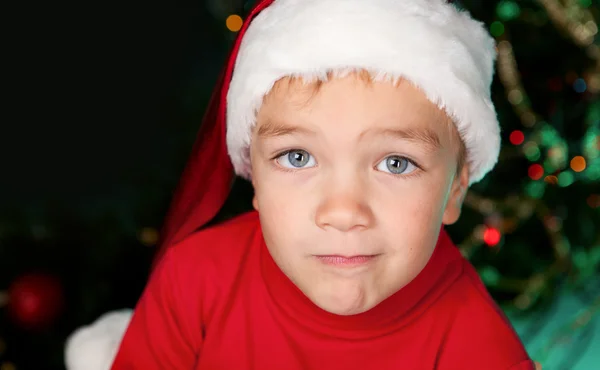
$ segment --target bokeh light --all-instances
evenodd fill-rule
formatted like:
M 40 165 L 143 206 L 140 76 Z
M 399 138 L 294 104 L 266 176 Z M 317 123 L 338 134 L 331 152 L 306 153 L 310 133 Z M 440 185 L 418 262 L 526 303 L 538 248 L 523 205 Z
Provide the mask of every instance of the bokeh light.
M 549 175 L 545 177 L 544 180 L 546 183 L 554 185 L 558 184 L 558 180 L 557 176 L 551 175 Z
M 233 32 L 237 32 L 242 28 L 243 22 L 242 18 L 238 15 L 233 14 L 229 16 L 226 21 L 226 25 L 229 30 Z
M 544 168 L 539 164 L 533 164 L 529 167 L 528 172 L 528 176 L 533 180 L 537 180 L 541 179 L 544 174 Z
M 495 228 L 491 227 L 489 227 L 485 229 L 483 236 L 484 242 L 489 246 L 494 246 L 498 244 L 500 242 L 501 238 L 501 234 L 499 230 Z
M 529 161 L 535 161 L 539 160 L 540 156 L 540 151 L 538 145 L 534 142 L 530 141 L 525 144 L 523 148 L 524 155 L 526 156 Z
M 503 23 L 498 21 L 494 21 L 490 26 L 490 32 L 493 36 L 498 37 L 503 35 L 505 30 L 504 27 Z
M 563 171 L 565 172 L 561 172 L 558 176 L 558 185 L 562 187 L 566 187 L 570 185 L 574 182 L 574 178 L 573 174 L 569 171 Z
M 580 156 L 576 156 L 571 160 L 570 165 L 572 170 L 576 172 L 581 172 L 585 170 L 586 166 L 586 162 L 584 157 Z
M 592 208 L 599 208 L 600 206 L 600 195 L 598 194 L 590 194 L 592 195 L 588 196 L 587 201 L 588 206 Z
M 512 132 L 509 137 L 510 142 L 514 145 L 518 145 L 522 144 L 524 140 L 524 136 L 523 132 L 519 130 L 516 130 Z

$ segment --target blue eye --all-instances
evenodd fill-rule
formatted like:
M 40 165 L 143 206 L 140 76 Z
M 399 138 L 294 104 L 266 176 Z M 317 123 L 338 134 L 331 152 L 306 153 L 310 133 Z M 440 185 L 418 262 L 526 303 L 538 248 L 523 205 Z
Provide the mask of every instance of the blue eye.
M 377 169 L 381 171 L 386 172 L 393 174 L 400 175 L 405 175 L 410 173 L 417 169 L 417 166 L 410 160 L 404 157 L 395 155 L 387 157 L 383 160 L 377 165 Z
M 291 150 L 286 152 L 281 155 L 276 159 L 277 163 L 286 168 L 297 169 L 313 167 L 316 165 L 316 162 L 312 156 L 307 152 L 303 150 Z

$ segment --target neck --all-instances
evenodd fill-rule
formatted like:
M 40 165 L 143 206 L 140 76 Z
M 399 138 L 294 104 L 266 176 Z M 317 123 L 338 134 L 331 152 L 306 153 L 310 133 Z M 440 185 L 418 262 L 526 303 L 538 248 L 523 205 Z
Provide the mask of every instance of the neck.
M 462 271 L 462 256 L 450 239 L 445 230 L 441 229 L 435 249 L 430 259 L 422 271 L 409 283 L 401 289 L 371 309 L 363 313 L 347 316 L 343 316 L 330 313 L 318 307 L 286 276 L 272 258 L 266 246 L 262 233 L 258 233 L 261 251 L 261 270 L 269 294 L 275 305 L 285 314 L 302 326 L 330 335 L 338 335 L 344 338 L 379 335 L 396 330 L 409 323 L 445 291 L 458 277 Z

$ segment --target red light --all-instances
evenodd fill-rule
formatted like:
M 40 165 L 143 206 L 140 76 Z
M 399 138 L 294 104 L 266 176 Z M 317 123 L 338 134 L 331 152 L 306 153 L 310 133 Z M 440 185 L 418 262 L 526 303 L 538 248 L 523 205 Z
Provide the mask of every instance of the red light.
M 587 199 L 587 204 L 592 208 L 600 208 L 600 195 L 596 194 L 591 194 Z
M 534 164 L 529 167 L 528 171 L 528 175 L 531 179 L 536 180 L 537 180 L 541 179 L 544 173 L 544 170 L 542 166 L 538 164 Z
M 512 132 L 509 137 L 510 142 L 514 145 L 519 145 L 523 143 L 525 138 L 523 132 L 519 130 L 516 130 Z
M 485 243 L 489 246 L 493 246 L 497 245 L 500 241 L 501 239 L 501 235 L 500 231 L 494 228 L 490 227 L 488 227 L 484 232 L 483 238 Z

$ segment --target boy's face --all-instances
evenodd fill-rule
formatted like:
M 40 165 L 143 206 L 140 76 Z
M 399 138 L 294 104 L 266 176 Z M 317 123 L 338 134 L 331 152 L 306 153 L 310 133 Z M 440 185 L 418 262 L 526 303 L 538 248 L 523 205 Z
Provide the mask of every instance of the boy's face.
M 446 115 L 427 99 L 421 91 L 404 81 L 396 86 L 389 82 L 375 82 L 367 84 L 353 74 L 324 83 L 317 95 L 313 96 L 314 90 L 298 81 L 283 87 L 281 80 L 266 98 L 259 112 L 251 146 L 252 180 L 255 191 L 254 206 L 259 212 L 265 240 L 271 255 L 282 270 L 316 305 L 329 312 L 341 315 L 357 314 L 369 310 L 409 283 L 425 266 L 433 252 L 442 223 L 451 224 L 457 220 L 468 183 L 468 171 L 466 167 L 457 173 L 457 154 L 459 145 L 454 128 Z

